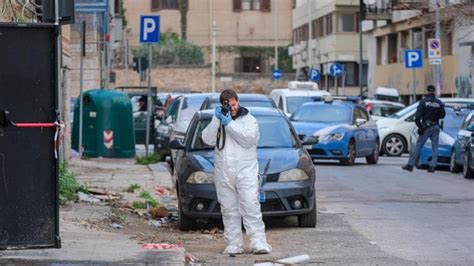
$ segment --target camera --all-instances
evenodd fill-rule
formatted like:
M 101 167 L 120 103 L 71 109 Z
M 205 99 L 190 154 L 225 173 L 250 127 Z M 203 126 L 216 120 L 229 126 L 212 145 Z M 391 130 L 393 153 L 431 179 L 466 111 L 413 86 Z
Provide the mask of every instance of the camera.
M 224 102 L 221 107 L 221 111 L 222 115 L 227 116 L 228 113 L 230 112 L 231 108 L 228 102 L 229 101 L 224 101 Z

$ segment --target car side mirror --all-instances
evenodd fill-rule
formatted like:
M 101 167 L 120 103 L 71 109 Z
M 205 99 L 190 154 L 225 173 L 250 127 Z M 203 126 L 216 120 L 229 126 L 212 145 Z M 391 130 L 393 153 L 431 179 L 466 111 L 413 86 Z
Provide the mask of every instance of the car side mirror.
M 363 124 L 367 122 L 367 120 L 362 118 L 357 118 L 356 120 L 356 124 L 357 126 L 361 126 Z
M 181 140 L 177 139 L 175 139 L 169 142 L 169 148 L 172 149 L 179 150 L 183 150 L 185 147 Z
M 310 145 L 317 144 L 318 142 L 318 138 L 317 138 L 313 136 L 308 136 L 302 141 L 302 145 Z
M 473 132 L 474 132 L 474 124 L 470 124 L 467 128 L 468 131 Z

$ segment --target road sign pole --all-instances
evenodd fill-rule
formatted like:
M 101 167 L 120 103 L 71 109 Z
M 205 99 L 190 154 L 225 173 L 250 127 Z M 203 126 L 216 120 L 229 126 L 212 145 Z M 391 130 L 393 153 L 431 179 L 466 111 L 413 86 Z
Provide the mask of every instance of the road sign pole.
M 439 40 L 440 40 L 440 5 L 439 0 L 437 0 L 436 3 L 436 17 L 435 34 L 435 38 Z M 435 66 L 435 72 L 436 92 L 436 96 L 439 97 L 441 93 L 440 71 L 440 66 L 441 65 L 437 64 Z
M 414 67 L 412 70 L 413 75 L 412 88 L 412 102 L 411 102 L 412 104 L 416 102 L 416 71 Z
M 142 79 L 143 81 L 142 76 L 142 70 L 141 57 L 138 57 L 138 62 L 139 78 L 139 86 L 141 87 L 143 86 Z
M 146 156 L 148 156 L 149 152 L 149 148 L 150 128 L 150 122 L 152 109 L 151 92 L 151 79 L 152 59 L 152 44 L 149 44 L 149 51 L 148 78 L 147 99 L 147 111 L 146 132 L 146 142 L 145 140 L 146 146 L 145 148 L 146 152 Z
M 335 86 L 336 96 L 338 96 L 339 95 L 338 90 L 338 77 L 336 76 L 334 76 L 335 82 Z
M 82 22 L 81 33 L 81 43 L 80 64 L 80 86 L 79 107 L 79 138 L 78 142 L 79 159 L 82 159 L 83 149 L 83 95 L 83 61 L 85 49 L 84 42 L 85 44 L 85 21 Z

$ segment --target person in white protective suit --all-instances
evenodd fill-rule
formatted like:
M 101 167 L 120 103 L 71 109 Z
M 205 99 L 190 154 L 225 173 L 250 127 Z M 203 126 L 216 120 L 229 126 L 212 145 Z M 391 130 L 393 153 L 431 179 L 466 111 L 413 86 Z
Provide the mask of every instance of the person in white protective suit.
M 259 183 L 258 176 L 257 143 L 259 136 L 259 131 L 257 121 L 246 108 L 240 107 L 237 94 L 232 90 L 224 90 L 220 96 L 221 104 L 228 103 L 231 110 L 225 116 L 222 112 L 222 107 L 217 107 L 211 122 L 204 130 L 202 134 L 202 140 L 209 145 L 216 145 L 215 154 L 215 183 L 218 201 L 220 203 L 224 226 L 224 234 L 227 247 L 222 254 L 239 254 L 243 252 L 243 237 L 241 227 L 242 217 L 246 231 L 249 236 L 251 249 L 254 254 L 269 254 L 273 248 L 266 242 L 265 227 L 262 218 L 260 203 L 258 197 Z M 224 147 L 220 150 L 224 133 L 221 132 L 221 142 L 216 146 L 218 130 L 221 124 L 225 131 L 225 140 Z

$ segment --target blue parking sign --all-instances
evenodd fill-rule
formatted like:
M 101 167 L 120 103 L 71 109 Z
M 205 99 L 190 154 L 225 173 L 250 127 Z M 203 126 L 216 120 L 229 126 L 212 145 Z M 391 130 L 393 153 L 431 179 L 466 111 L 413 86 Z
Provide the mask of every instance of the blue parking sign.
M 160 16 L 141 16 L 140 19 L 140 43 L 159 43 L 160 41 Z
M 418 50 L 405 50 L 405 68 L 422 68 L 423 66 L 423 53 L 421 49 L 416 49 Z
M 318 69 L 312 68 L 310 71 L 309 79 L 312 81 L 319 81 L 320 79 L 320 71 Z

